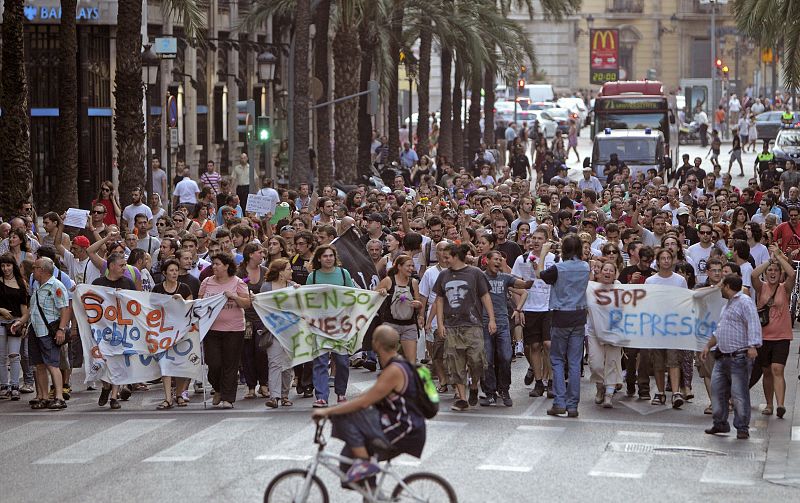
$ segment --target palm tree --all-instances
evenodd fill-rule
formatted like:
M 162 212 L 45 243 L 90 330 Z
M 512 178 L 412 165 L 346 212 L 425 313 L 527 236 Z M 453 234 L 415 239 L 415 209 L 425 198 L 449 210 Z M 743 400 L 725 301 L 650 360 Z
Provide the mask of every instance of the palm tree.
M 59 112 L 57 133 L 59 144 L 59 167 L 55 172 L 56 183 L 54 188 L 55 192 L 51 209 L 60 213 L 71 207 L 79 207 L 77 182 L 78 168 L 77 92 L 77 45 L 76 16 L 71 14 L 61 16 L 59 31 Z M 77 0 L 61 0 L 61 13 L 76 13 Z
M 363 17 L 361 0 L 340 0 L 337 5 L 336 32 L 332 46 L 335 74 L 335 99 L 353 95 L 359 91 L 361 50 L 359 39 L 359 23 Z M 355 180 L 357 173 L 358 147 L 358 100 L 351 99 L 336 104 L 334 114 L 336 148 L 334 154 L 337 178 L 349 181 Z
M 293 48 L 294 68 L 294 90 L 293 130 L 289 133 L 293 135 L 293 164 L 290 168 L 290 182 L 292 186 L 298 186 L 302 182 L 313 180 L 313 173 L 311 169 L 309 154 L 309 128 L 308 111 L 310 104 L 308 77 L 309 73 L 309 54 L 310 0 L 297 0 L 294 18 Z
M 800 88 L 800 26 L 797 21 L 800 17 L 800 2 L 780 0 L 733 0 L 732 5 L 732 11 L 736 19 L 740 31 L 757 42 L 764 48 L 782 47 L 782 56 L 783 76 L 785 88 L 794 93 Z
M 437 154 L 449 161 L 453 161 L 452 119 L 453 117 L 453 106 L 451 90 L 452 83 L 451 79 L 453 56 L 452 50 L 448 47 L 442 45 L 440 55 L 441 73 L 442 77 L 441 82 L 441 97 L 438 145 Z
M 429 121 L 428 123 L 430 95 L 429 90 L 433 34 L 430 18 L 426 17 L 420 29 L 419 39 L 418 86 L 418 119 L 416 133 L 418 140 L 416 150 L 419 157 L 429 154 Z
M 28 90 L 25 67 L 24 46 L 24 0 L 5 0 L 2 29 L 2 71 L 0 71 L 0 86 L 2 90 L 0 102 L 3 112 L 0 122 L 0 160 L 2 160 L 2 171 L 3 189 L 0 193 L 0 208 L 5 216 L 10 217 L 22 201 L 30 201 L 32 189 L 32 174 L 30 154 L 30 130 L 28 110 Z
M 461 84 L 464 79 L 464 70 L 466 63 L 465 59 L 460 52 L 456 52 L 454 79 L 454 83 L 452 97 L 453 115 L 452 122 L 452 140 L 453 144 L 452 161 L 456 167 L 460 167 L 464 165 L 464 158 L 463 154 L 464 148 L 462 122 L 462 101 L 463 97 L 462 93 Z
M 141 72 L 141 59 L 142 39 L 141 34 L 142 12 L 142 3 L 137 1 L 119 2 L 116 47 L 117 67 L 114 92 L 116 101 L 114 115 L 114 125 L 116 130 L 119 176 L 119 190 L 123 205 L 127 204 L 132 189 L 145 183 L 144 161 L 145 157 L 144 146 L 145 139 L 144 120 L 142 109 L 143 91 Z M 204 23 L 203 3 L 196 0 L 164 0 L 164 11 L 183 22 L 184 31 L 188 37 L 196 37 Z
M 322 83 L 323 95 L 321 102 L 328 101 L 330 85 L 328 54 L 329 47 L 328 38 L 331 0 L 320 0 L 315 12 L 315 24 L 316 34 L 314 40 L 314 75 Z M 316 148 L 319 185 L 332 184 L 333 164 L 331 146 L 330 107 L 321 107 L 316 109 L 316 119 L 317 141 Z
M 400 53 L 402 45 L 403 32 L 404 0 L 394 0 L 393 9 L 391 13 L 390 30 L 389 55 L 391 58 L 391 67 L 390 69 L 392 77 L 388 83 L 388 120 L 387 124 L 388 132 L 389 154 L 389 161 L 398 161 L 400 148 L 399 139 L 399 88 L 398 73 L 400 61 Z

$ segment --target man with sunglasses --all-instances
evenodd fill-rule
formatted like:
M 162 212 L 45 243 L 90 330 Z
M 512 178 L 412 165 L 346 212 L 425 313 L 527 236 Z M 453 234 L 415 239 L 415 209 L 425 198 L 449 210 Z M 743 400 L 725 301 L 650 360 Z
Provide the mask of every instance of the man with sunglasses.
M 698 232 L 699 242 L 689 247 L 686 251 L 686 255 L 689 262 L 694 265 L 697 283 L 703 283 L 707 281 L 707 271 L 706 273 L 707 262 L 711 254 L 711 250 L 714 245 L 712 240 L 713 236 L 713 227 L 708 223 L 703 223 L 698 226 Z

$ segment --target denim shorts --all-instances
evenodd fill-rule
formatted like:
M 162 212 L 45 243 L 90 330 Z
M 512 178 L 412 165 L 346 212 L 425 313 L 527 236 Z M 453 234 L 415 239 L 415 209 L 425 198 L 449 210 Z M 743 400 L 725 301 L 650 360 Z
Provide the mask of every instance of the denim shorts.
M 61 359 L 61 348 L 56 345 L 54 340 L 49 336 L 39 337 L 32 334 L 28 336 L 28 347 L 30 363 L 34 365 L 44 364 L 51 367 L 59 367 Z
M 389 443 L 382 430 L 380 422 L 380 415 L 376 408 L 370 406 L 369 408 L 349 414 L 330 416 L 333 425 L 332 436 L 345 442 L 349 448 L 364 447 L 368 447 L 372 439 L 380 439 L 387 443 Z

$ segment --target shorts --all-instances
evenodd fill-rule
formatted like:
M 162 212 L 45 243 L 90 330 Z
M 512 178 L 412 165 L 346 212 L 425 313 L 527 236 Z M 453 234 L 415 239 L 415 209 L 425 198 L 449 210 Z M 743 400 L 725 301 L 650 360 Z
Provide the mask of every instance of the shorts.
M 49 336 L 40 337 L 31 335 L 28 338 L 28 344 L 29 360 L 32 365 L 39 365 L 43 364 L 52 367 L 60 367 L 61 348 L 56 345 L 53 339 Z
M 525 325 L 523 328 L 523 340 L 525 345 L 540 344 L 550 340 L 550 331 L 552 316 L 551 311 L 541 312 L 532 312 L 524 311 L 525 321 Z
M 487 364 L 486 360 L 485 347 L 482 327 L 455 327 L 446 329 L 446 335 L 444 343 L 444 359 L 451 383 L 456 384 L 466 385 L 468 376 L 472 377 L 473 383 L 477 383 L 483 376 L 483 371 Z
M 416 341 L 419 337 L 419 331 L 416 324 L 405 325 L 401 325 L 390 323 L 385 323 L 385 325 L 389 326 L 397 331 L 400 337 L 400 341 Z
M 696 366 L 698 373 L 701 378 L 711 378 L 713 371 L 715 358 L 713 352 L 709 351 L 705 362 L 702 361 L 700 357 L 700 352 L 695 353 Z
M 790 348 L 790 340 L 786 339 L 782 340 L 766 340 L 762 341 L 762 346 L 758 350 L 758 354 L 756 362 L 760 367 L 764 368 L 768 367 L 772 364 L 776 364 L 785 365 L 788 359 Z
M 350 448 L 365 447 L 369 446 L 372 440 L 377 439 L 388 442 L 381 428 L 380 415 L 377 409 L 373 407 L 369 407 L 360 411 L 342 415 L 329 417 L 333 423 L 332 436 L 345 442 Z
M 680 350 L 668 349 L 653 349 L 649 351 L 652 361 L 652 368 L 654 373 L 663 372 L 667 369 L 676 368 L 680 368 Z

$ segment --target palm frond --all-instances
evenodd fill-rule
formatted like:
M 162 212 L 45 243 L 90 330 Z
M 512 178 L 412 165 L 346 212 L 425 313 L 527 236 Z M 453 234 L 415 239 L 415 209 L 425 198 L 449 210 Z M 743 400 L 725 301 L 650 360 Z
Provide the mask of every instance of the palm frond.
M 275 16 L 284 17 L 288 19 L 293 19 L 296 6 L 296 0 L 254 0 L 250 7 L 250 11 L 243 17 L 239 25 L 236 29 L 240 31 L 245 30 L 253 30 L 265 24 L 268 20 L 270 16 Z
M 184 31 L 189 38 L 202 38 L 207 25 L 206 20 L 206 14 L 208 10 L 208 2 L 205 0 L 164 0 L 163 4 L 163 8 L 166 14 L 175 17 L 177 21 L 182 23 Z

